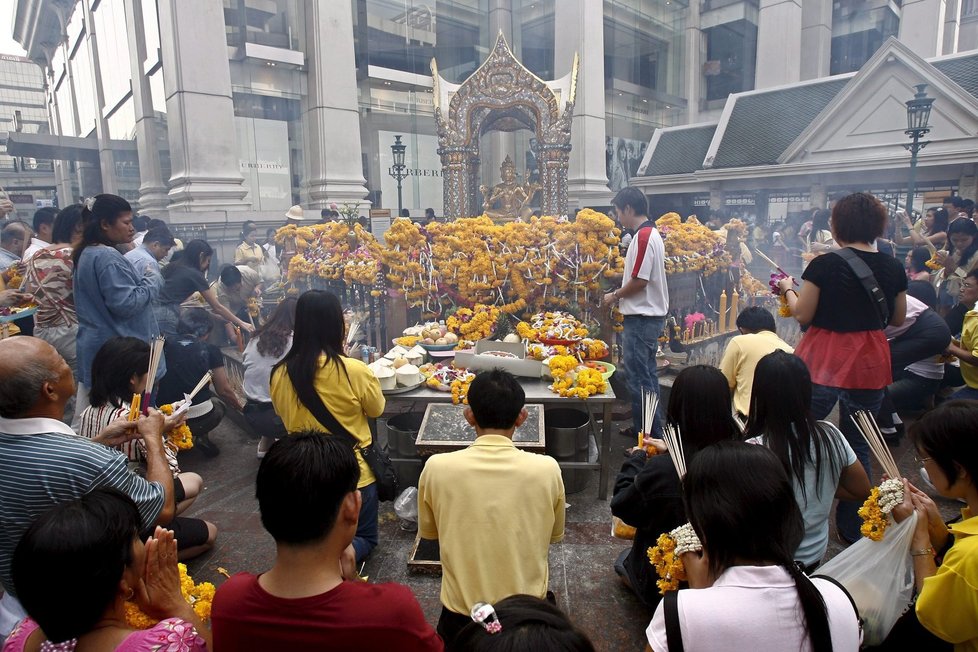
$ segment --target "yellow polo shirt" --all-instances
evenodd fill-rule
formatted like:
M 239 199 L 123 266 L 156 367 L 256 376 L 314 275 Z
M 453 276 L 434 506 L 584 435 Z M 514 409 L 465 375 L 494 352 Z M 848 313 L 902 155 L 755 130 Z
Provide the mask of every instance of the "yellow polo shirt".
M 978 311 L 972 310 L 965 314 L 962 327 L 961 338 L 961 348 L 971 352 L 974 355 L 978 356 Z M 962 362 L 960 365 L 961 374 L 967 386 L 971 388 L 978 388 L 978 366 Z
M 917 617 L 923 626 L 941 639 L 955 644 L 956 652 L 968 651 L 978 652 L 978 535 L 978 517 L 972 517 L 969 509 L 961 509 L 963 520 L 949 526 L 954 542 L 934 576 L 926 578 L 916 604 Z
M 335 363 L 323 366 L 326 356 L 320 356 L 319 362 L 320 366 L 315 378 L 314 385 L 319 397 L 337 420 L 364 446 L 369 445 L 372 440 L 368 419 L 378 417 L 383 413 L 386 403 L 378 380 L 361 361 L 345 357 L 341 358 L 350 380 Z M 325 427 L 301 404 L 284 365 L 273 370 L 270 386 L 273 406 L 289 433 L 310 430 L 325 431 Z M 361 475 L 358 486 L 362 488 L 374 482 L 375 478 L 369 467 L 357 452 Z
M 734 410 L 746 416 L 749 412 L 750 402 L 755 368 L 761 358 L 777 350 L 793 353 L 793 349 L 773 332 L 765 330 L 759 332 L 735 336 L 729 341 L 720 364 L 720 369 L 727 379 L 733 395 Z
M 501 435 L 483 435 L 465 450 L 435 455 L 429 458 L 420 477 L 418 489 L 419 530 L 421 538 L 439 540 L 442 569 L 441 602 L 454 613 L 468 615 L 473 605 L 479 602 L 492 603 L 514 594 L 527 594 L 544 598 L 547 591 L 549 545 L 563 539 L 565 516 L 565 491 L 557 462 L 553 458 L 518 450 L 509 438 Z

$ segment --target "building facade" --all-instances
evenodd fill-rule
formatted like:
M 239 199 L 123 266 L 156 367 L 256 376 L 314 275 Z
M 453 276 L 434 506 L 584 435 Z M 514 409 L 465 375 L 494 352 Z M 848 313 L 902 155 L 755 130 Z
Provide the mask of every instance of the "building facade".
M 395 134 L 407 144 L 404 206 L 417 216 L 430 206 L 441 214 L 442 191 L 432 95 L 431 60 L 436 58 L 440 74 L 454 84 L 463 81 L 480 65 L 501 32 L 522 62 L 542 80 L 566 76 L 576 53 L 581 57 L 568 186 L 571 206 L 607 205 L 613 192 L 635 179 L 655 129 L 719 120 L 729 95 L 856 71 L 893 35 L 923 59 L 978 47 L 978 2 L 967 0 L 293 0 L 18 0 L 13 34 L 46 75 L 48 134 L 15 134 L 10 140 L 11 151 L 54 160 L 59 196 L 75 198 L 101 191 L 123 194 L 148 214 L 169 215 L 174 222 L 239 223 L 245 219 L 277 219 L 294 202 L 316 211 L 333 203 L 396 208 L 397 187 L 389 172 Z M 537 174 L 533 139 L 528 131 L 483 134 L 482 182 L 497 183 L 499 164 L 509 154 L 523 180 Z

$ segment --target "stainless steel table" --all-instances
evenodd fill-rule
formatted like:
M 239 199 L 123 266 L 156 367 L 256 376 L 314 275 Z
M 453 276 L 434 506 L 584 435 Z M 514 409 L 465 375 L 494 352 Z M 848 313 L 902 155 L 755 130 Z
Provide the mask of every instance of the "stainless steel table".
M 548 388 L 550 382 L 539 379 L 518 378 L 525 392 L 525 404 L 538 403 L 568 407 L 581 404 L 588 415 L 591 428 L 599 447 L 599 459 L 597 463 L 581 462 L 559 462 L 560 468 L 571 469 L 586 469 L 599 470 L 599 479 L 598 494 L 599 499 L 607 499 L 607 489 L 611 465 L 612 406 L 617 398 L 608 382 L 605 393 L 585 399 L 559 397 Z M 388 405 L 400 404 L 450 403 L 452 399 L 451 393 L 437 391 L 425 387 L 405 393 L 386 396 Z M 601 406 L 602 429 L 598 437 L 594 406 Z

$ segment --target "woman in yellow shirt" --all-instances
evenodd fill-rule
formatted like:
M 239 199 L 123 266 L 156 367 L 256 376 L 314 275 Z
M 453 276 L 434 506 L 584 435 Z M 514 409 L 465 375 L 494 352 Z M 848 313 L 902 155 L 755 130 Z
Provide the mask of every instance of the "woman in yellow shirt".
M 907 482 L 904 503 L 893 510 L 895 518 L 901 520 L 915 510 L 918 517 L 910 548 L 917 592 L 916 614 L 919 621 L 926 629 L 941 639 L 954 644 L 955 651 L 978 651 L 978 515 L 978 447 L 973 428 L 978 421 L 978 402 L 970 400 L 952 400 L 927 413 L 913 425 L 912 432 L 918 455 L 933 485 L 942 496 L 962 500 L 968 505 L 961 510 L 962 520 L 946 526 L 934 501 Z
M 370 445 L 372 440 L 368 419 L 378 417 L 383 413 L 386 402 L 378 381 L 363 362 L 344 356 L 345 325 L 341 303 L 333 293 L 317 290 L 310 290 L 301 295 L 296 303 L 293 342 L 285 357 L 273 368 L 270 385 L 272 404 L 289 433 L 313 430 L 328 434 L 328 428 L 320 423 L 300 398 L 295 388 L 313 388 L 321 401 L 338 422 L 364 447 Z M 378 543 L 378 498 L 374 475 L 357 450 L 360 473 L 358 485 L 362 501 L 357 533 L 345 556 L 351 561 L 354 554 L 359 565 Z

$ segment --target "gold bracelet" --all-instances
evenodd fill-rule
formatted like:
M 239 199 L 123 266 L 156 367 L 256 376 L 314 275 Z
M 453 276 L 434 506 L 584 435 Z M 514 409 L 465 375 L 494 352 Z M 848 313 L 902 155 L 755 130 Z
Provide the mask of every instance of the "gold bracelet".
M 924 556 L 926 555 L 935 556 L 935 551 L 933 547 L 929 547 L 929 548 L 911 551 L 910 555 L 914 557 L 919 556 Z

